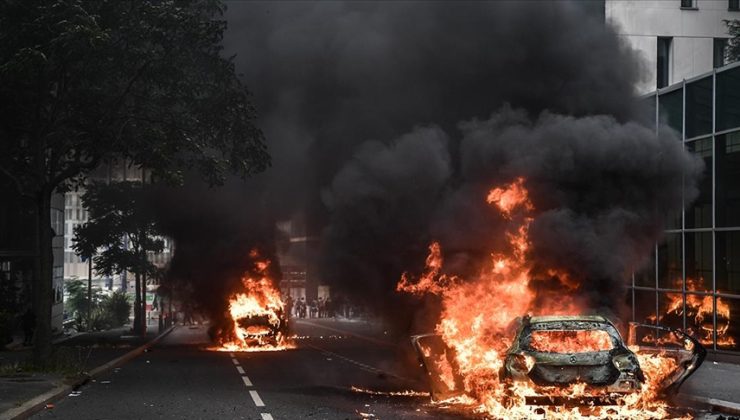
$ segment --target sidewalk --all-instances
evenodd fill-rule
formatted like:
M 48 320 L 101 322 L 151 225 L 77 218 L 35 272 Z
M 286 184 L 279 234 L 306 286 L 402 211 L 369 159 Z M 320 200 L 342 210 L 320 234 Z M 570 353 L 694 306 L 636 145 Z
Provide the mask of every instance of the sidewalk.
M 740 365 L 731 363 L 707 361 L 707 359 L 700 367 L 682 386 L 676 398 L 680 402 L 685 401 L 690 403 L 708 405 L 728 414 L 740 415 Z
M 135 336 L 131 335 L 129 326 L 106 331 L 83 333 L 57 339 L 54 343 L 55 352 L 59 357 L 58 365 L 54 372 L 37 372 L 30 369 L 31 348 L 23 347 L 8 351 L 0 351 L 0 418 L 4 418 L 3 413 L 20 406 L 25 402 L 60 386 L 75 384 L 89 372 L 95 368 L 117 358 L 150 341 L 159 334 L 157 322 L 153 322 L 148 325 L 147 335 L 143 336 Z

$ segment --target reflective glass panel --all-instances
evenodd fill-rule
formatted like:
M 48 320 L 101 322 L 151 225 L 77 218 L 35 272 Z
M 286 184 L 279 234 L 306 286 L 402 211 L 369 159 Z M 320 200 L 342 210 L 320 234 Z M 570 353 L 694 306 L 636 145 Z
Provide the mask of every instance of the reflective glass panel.
M 717 297 L 716 301 L 717 323 L 716 321 L 717 337 L 717 348 L 725 350 L 740 350 L 740 345 L 737 344 L 740 342 L 740 326 L 737 320 L 740 313 L 740 299 L 736 299 L 724 297 Z
M 659 100 L 659 111 L 660 121 L 662 124 L 666 124 L 678 132 L 679 138 L 681 136 L 683 124 L 682 106 L 683 100 L 682 93 L 682 89 L 678 89 L 667 93 L 660 95 Z
M 711 133 L 712 129 L 712 77 L 710 76 L 694 82 L 688 83 L 686 87 L 686 138 L 691 138 Z
M 695 228 L 712 227 L 712 137 L 701 139 L 687 143 L 687 149 L 704 161 L 704 171 L 698 183 L 699 195 L 686 210 L 685 217 L 686 228 Z
M 635 290 L 635 321 L 643 323 L 655 324 L 656 318 L 656 291 L 639 290 Z
M 666 233 L 664 240 L 658 247 L 658 287 L 668 289 L 682 289 L 682 263 L 681 259 L 682 255 L 682 238 L 681 233 Z
M 740 227 L 740 132 L 734 132 L 716 137 L 716 221 L 717 227 Z
M 686 289 L 693 291 L 712 291 L 712 232 L 685 232 L 685 251 Z
M 716 267 L 717 271 L 716 280 L 716 285 L 718 293 L 728 293 L 740 295 L 740 231 L 721 232 L 716 232 Z
M 716 78 L 716 131 L 722 131 L 737 127 L 740 127 L 740 67 L 736 67 L 731 69 L 717 73 Z
M 682 293 L 658 293 L 659 317 L 659 325 L 680 329 L 683 329 L 683 311 L 684 305 Z
M 635 273 L 635 285 L 638 286 L 651 287 L 655 288 L 656 284 L 655 257 L 655 253 L 654 251 L 650 253 L 649 261 L 643 268 L 639 270 Z

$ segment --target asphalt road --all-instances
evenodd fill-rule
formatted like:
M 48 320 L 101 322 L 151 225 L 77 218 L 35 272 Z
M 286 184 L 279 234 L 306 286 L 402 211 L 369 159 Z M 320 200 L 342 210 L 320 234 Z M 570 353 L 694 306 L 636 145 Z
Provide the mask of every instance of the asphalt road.
M 84 419 L 348 419 L 465 419 L 471 416 L 432 405 L 427 396 L 399 396 L 382 393 L 409 390 L 426 392 L 422 371 L 415 367 L 413 351 L 408 340 L 392 341 L 376 326 L 368 324 L 314 320 L 293 322 L 297 348 L 278 352 L 227 353 L 208 350 L 206 327 L 179 327 L 149 351 L 81 388 L 79 395 L 70 395 L 57 402 L 54 408 L 37 413 L 33 418 Z M 695 411 L 694 417 L 709 419 L 723 418 L 715 414 Z
M 278 352 L 233 353 L 209 351 L 205 327 L 179 327 L 149 351 L 81 388 L 79 395 L 65 397 L 52 408 L 39 413 L 33 418 L 88 419 L 148 419 L 152 418 L 183 419 L 187 418 L 210 419 L 346 419 L 369 418 L 396 419 L 461 418 L 429 405 L 429 397 L 407 397 L 373 394 L 355 391 L 352 387 L 376 391 L 424 390 L 424 385 L 414 375 L 419 372 L 405 371 L 397 363 L 405 357 L 407 343 L 391 343 L 385 340 L 382 331 L 376 331 L 366 325 L 320 321 L 311 324 L 296 322 L 294 331 L 298 336 L 296 349 Z M 352 330 L 365 338 L 360 338 L 341 333 L 333 329 Z

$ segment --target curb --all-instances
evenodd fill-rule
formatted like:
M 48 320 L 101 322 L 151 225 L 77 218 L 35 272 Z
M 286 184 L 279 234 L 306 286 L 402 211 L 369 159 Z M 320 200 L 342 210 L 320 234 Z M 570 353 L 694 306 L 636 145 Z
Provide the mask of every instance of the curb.
M 703 406 L 711 410 L 735 416 L 740 415 L 740 404 L 733 402 L 710 398 L 683 394 L 679 394 L 678 397 Z
M 18 420 L 27 418 L 44 408 L 46 404 L 60 399 L 74 390 L 76 390 L 87 383 L 93 378 L 138 356 L 146 350 L 154 345 L 176 328 L 176 324 L 169 328 L 148 342 L 125 354 L 91 370 L 84 378 L 78 379 L 75 383 L 62 385 L 52 389 L 27 401 L 18 407 L 11 409 L 0 414 L 0 420 Z

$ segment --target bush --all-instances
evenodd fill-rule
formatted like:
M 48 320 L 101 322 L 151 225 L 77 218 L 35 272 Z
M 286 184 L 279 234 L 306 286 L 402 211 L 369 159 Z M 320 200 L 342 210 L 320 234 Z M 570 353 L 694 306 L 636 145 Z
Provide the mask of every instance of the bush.
M 126 293 L 120 290 L 115 292 L 110 296 L 103 299 L 102 306 L 103 310 L 108 316 L 110 324 L 114 327 L 118 327 L 124 325 L 128 322 L 132 306 Z
M 85 283 L 81 281 L 75 280 L 67 283 L 66 285 L 69 297 L 65 304 L 69 310 L 73 315 L 80 330 L 93 330 L 95 331 L 113 328 L 125 325 L 128 321 L 131 310 L 131 304 L 126 293 L 120 290 L 115 292 L 110 296 L 106 296 L 97 288 L 93 289 L 89 324 L 88 326 L 87 313 L 88 302 L 87 295 L 87 287 Z

